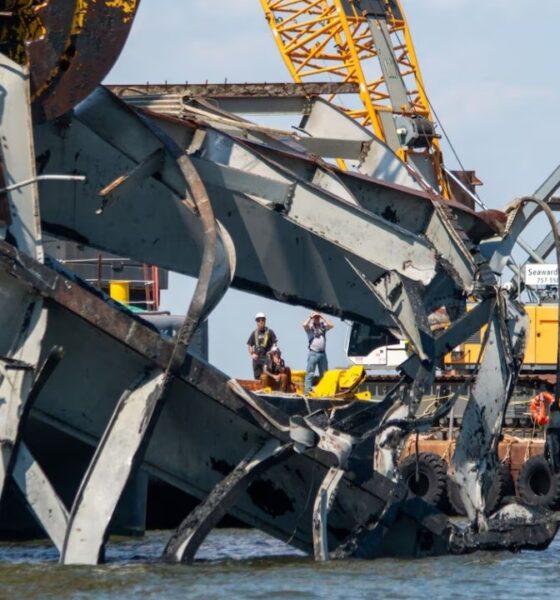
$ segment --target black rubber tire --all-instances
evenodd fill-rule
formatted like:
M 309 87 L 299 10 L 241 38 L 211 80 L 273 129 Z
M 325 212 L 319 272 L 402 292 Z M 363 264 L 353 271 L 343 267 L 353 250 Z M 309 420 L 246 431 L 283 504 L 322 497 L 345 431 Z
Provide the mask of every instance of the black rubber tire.
M 531 458 L 523 465 L 519 473 L 517 483 L 519 494 L 522 500 L 528 504 L 538 506 L 545 507 L 552 510 L 556 510 L 560 509 L 560 473 L 553 473 L 547 460 L 542 454 Z
M 437 455 L 432 453 L 419 453 L 408 456 L 399 466 L 399 470 L 403 481 L 408 488 L 411 496 L 419 497 L 429 504 L 444 511 L 447 506 L 447 465 L 444 460 Z M 418 478 L 416 477 L 417 473 L 417 463 L 418 465 Z
M 487 494 L 485 506 L 485 515 L 490 515 L 497 510 L 505 497 L 514 495 L 515 489 L 513 479 L 510 471 L 507 465 L 499 464 L 497 468 L 490 487 Z M 449 478 L 448 483 L 448 497 L 450 505 L 455 513 L 462 516 L 466 516 L 466 511 L 462 500 L 459 493 L 459 486 Z

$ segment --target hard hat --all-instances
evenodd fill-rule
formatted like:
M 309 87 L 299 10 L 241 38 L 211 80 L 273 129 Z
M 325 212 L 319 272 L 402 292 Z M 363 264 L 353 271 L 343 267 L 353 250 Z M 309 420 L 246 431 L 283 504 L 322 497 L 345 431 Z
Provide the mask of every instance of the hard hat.
M 255 320 L 260 319 L 266 319 L 266 317 L 264 313 L 262 312 L 258 312 L 255 316 Z

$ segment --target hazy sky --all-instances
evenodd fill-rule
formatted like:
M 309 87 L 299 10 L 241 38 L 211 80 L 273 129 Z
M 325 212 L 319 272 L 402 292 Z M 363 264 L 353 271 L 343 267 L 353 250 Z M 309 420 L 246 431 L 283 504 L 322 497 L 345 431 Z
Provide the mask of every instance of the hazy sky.
M 518 196 L 532 193 L 560 161 L 560 148 L 557 140 L 560 85 L 557 78 L 559 46 L 560 1 L 548 0 L 532 3 L 525 0 L 487 0 L 482 3 L 469 0 L 402 0 L 416 48 L 427 93 L 465 168 L 475 170 L 485 185 L 478 192 L 487 205 L 498 208 Z M 118 62 L 106 80 L 111 83 L 180 82 L 236 82 L 289 81 L 289 76 L 270 33 L 258 0 L 142 0 L 129 40 Z M 249 377 L 251 373 L 245 342 L 254 325 L 254 313 L 263 309 L 279 337 L 288 363 L 294 368 L 305 368 L 306 340 L 300 324 L 309 312 L 231 290 L 210 318 L 211 362 L 234 377 Z M 170 291 L 164 295 L 164 307 L 176 313 L 184 313 L 192 292 L 192 281 L 172 276 Z M 330 366 L 346 364 L 343 346 L 347 326 L 336 320 L 328 344 Z M 443 145 L 448 168 L 458 168 L 449 148 Z

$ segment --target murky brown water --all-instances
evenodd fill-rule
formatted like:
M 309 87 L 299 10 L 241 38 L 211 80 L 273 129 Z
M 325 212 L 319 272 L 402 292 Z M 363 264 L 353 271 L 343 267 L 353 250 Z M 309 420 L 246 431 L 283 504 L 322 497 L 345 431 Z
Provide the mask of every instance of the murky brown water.
M 557 596 L 559 587 L 560 539 L 556 540 L 547 551 L 540 553 L 481 553 L 469 556 L 412 561 L 396 560 L 360 561 L 353 560 L 318 564 L 281 543 L 252 530 L 219 530 L 212 534 L 197 555 L 200 559 L 192 566 L 162 564 L 158 560 L 169 532 L 152 532 L 145 539 L 112 541 L 108 547 L 107 564 L 97 567 L 64 567 L 57 564 L 57 552 L 46 543 L 0 544 L 0 598 L 77 598 L 81 599 L 150 598 L 187 598 L 191 600 L 227 598 L 274 600 L 287 599 L 366 599 L 379 598 L 424 600 L 441 599 L 486 599 L 495 600 L 521 598 L 528 600 Z

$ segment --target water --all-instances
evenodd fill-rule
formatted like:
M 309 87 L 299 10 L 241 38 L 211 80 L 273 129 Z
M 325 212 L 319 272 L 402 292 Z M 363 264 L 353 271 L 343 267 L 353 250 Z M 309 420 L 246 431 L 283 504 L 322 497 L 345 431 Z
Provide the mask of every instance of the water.
M 277 600 L 352 599 L 369 599 L 378 598 L 426 600 L 452 598 L 456 600 L 482 598 L 492 600 L 555 596 L 559 587 L 560 539 L 555 540 L 548 550 L 538 553 L 479 553 L 469 556 L 419 560 L 340 561 L 318 564 L 287 546 L 256 531 L 246 530 L 217 530 L 209 537 L 198 553 L 199 560 L 192 566 L 162 564 L 158 559 L 170 532 L 150 532 L 145 539 L 113 541 L 108 545 L 107 564 L 96 567 L 65 567 L 57 565 L 57 552 L 46 543 L 0 544 L 0 598 L 54 599 L 69 598 L 100 600 L 122 598 L 186 598 L 190 600 L 207 600 L 219 598 Z

